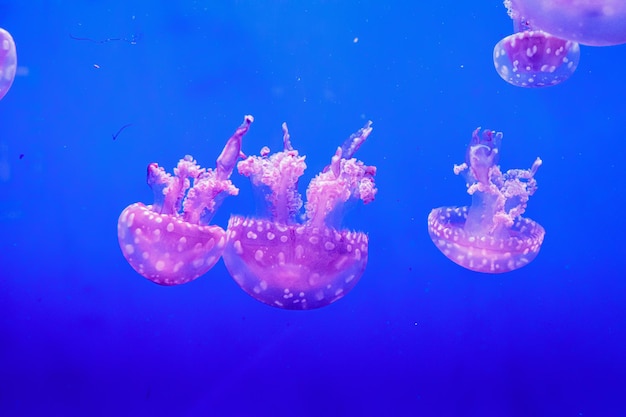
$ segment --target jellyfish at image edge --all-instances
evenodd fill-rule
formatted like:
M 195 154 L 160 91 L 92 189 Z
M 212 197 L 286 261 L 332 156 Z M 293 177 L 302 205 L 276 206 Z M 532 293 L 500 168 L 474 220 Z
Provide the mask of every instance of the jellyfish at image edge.
M 124 256 L 133 269 L 146 278 L 160 285 L 177 285 L 189 282 L 208 272 L 221 257 L 226 241 L 226 232 L 218 226 L 208 224 L 224 198 L 229 195 L 236 195 L 238 190 L 229 179 L 241 154 L 242 139 L 253 120 L 252 116 L 245 116 L 244 122 L 227 142 L 217 161 L 216 169 L 202 169 L 190 155 L 186 156 L 179 161 L 173 176 L 155 163 L 148 164 L 147 181 L 154 193 L 154 203 L 148 206 L 135 202 L 122 211 L 118 221 L 118 240 Z
M 263 193 L 269 215 L 265 218 L 245 218 L 241 216 L 231 216 L 227 230 L 228 240 L 222 257 L 230 274 L 240 287 L 255 299 L 272 306 L 287 309 L 312 309 L 325 306 L 345 296 L 357 283 L 365 270 L 368 258 L 368 238 L 365 233 L 339 229 L 334 222 L 340 218 L 345 204 L 351 201 L 361 200 L 366 204 L 374 200 L 377 191 L 374 181 L 376 167 L 366 165 L 352 157 L 373 130 L 369 121 L 364 127 L 350 137 L 336 152 L 329 165 L 310 182 L 306 192 L 307 199 L 303 222 L 297 220 L 303 201 L 297 190 L 298 180 L 306 168 L 304 160 L 292 146 L 286 124 L 283 124 L 283 151 L 271 155 L 268 148 L 263 148 L 260 156 L 252 156 L 238 163 L 238 173 L 249 177 L 253 185 Z
M 474 131 L 470 144 L 467 149 L 465 163 L 454 167 L 455 174 L 464 173 L 466 177 L 468 192 L 472 197 L 471 207 L 443 207 L 432 210 L 428 217 L 428 231 L 433 242 L 445 256 L 462 267 L 473 271 L 485 273 L 502 273 L 518 269 L 529 263 L 537 256 L 544 239 L 545 232 L 542 226 L 530 219 L 521 217 L 525 211 L 529 198 L 538 188 L 534 177 L 542 162 L 538 157 L 529 170 L 512 169 L 502 174 L 498 165 L 502 133 L 486 130 L 479 136 L 480 128 Z
M 504 4 L 514 22 L 515 34 L 505 37 L 494 47 L 493 58 L 495 67 L 499 75 L 510 84 L 522 87 L 543 87 L 559 84 L 571 76 L 577 67 L 580 56 L 579 44 L 594 46 L 604 46 L 617 45 L 626 43 L 626 0 L 505 0 Z
M 17 66 L 17 57 L 15 44 L 11 35 L 4 29 L 0 28 L 0 99 L 2 99 L 8 92 L 14 80 Z

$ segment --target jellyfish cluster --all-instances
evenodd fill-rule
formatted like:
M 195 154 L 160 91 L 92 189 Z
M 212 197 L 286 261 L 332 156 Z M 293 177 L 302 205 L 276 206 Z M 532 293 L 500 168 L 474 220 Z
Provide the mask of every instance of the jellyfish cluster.
M 155 162 L 147 166 L 147 182 L 154 194 L 153 204 L 131 203 L 120 213 L 117 225 L 119 248 L 131 268 L 151 282 L 165 286 L 186 284 L 206 274 L 222 259 L 233 281 L 248 295 L 269 306 L 291 310 L 310 310 L 330 305 L 350 292 L 365 273 L 369 255 L 369 236 L 364 232 L 342 228 L 339 221 L 347 204 L 356 200 L 368 204 L 374 200 L 378 191 L 375 184 L 376 168 L 353 157 L 372 133 L 372 123 L 368 122 L 335 149 L 324 169 L 311 180 L 303 197 L 298 190 L 298 184 L 306 168 L 305 158 L 293 146 L 287 125 L 283 124 L 282 148 L 274 153 L 264 146 L 257 155 L 246 156 L 243 151 L 243 139 L 255 119 L 248 115 L 227 141 L 213 168 L 204 168 L 190 155 L 183 156 L 171 174 Z M 479 128 L 472 133 L 463 163 L 454 166 L 454 173 L 464 177 L 472 204 L 432 209 L 427 219 L 428 234 L 437 249 L 448 259 L 464 269 L 483 274 L 500 274 L 515 271 L 528 265 L 539 255 L 546 232 L 540 224 L 525 216 L 530 197 L 537 191 L 536 175 L 543 161 L 538 157 L 527 169 L 502 170 L 499 164 L 503 133 Z M 497 43 L 493 52 L 493 61 L 498 74 L 511 85 L 529 88 L 553 86 L 567 80 L 576 70 L 580 57 L 580 45 L 607 46 L 626 43 L 626 0 L 505 0 L 504 4 L 513 23 L 515 32 Z M 210 223 L 225 197 L 239 195 L 239 190 L 230 179 L 235 174 L 247 177 L 255 190 L 262 195 L 265 215 L 248 217 L 232 213 L 226 228 Z M 7 94 L 15 77 L 17 62 L 15 42 L 7 31 L 0 28 L 0 100 Z
M 254 117 L 245 115 L 243 123 L 227 141 L 213 168 L 202 168 L 193 157 L 188 155 L 181 159 L 171 174 L 154 162 L 147 166 L 147 182 L 154 192 L 153 204 L 133 203 L 124 209 L 118 219 L 118 239 L 121 250 L 129 265 L 138 273 L 154 283 L 166 286 L 185 284 L 205 274 L 222 258 L 230 275 L 242 290 L 257 300 L 274 307 L 295 310 L 307 310 L 326 306 L 342 298 L 353 289 L 365 272 L 369 253 L 367 233 L 339 228 L 337 221 L 347 203 L 359 200 L 366 204 L 373 202 L 378 191 L 375 184 L 376 167 L 367 165 L 353 157 L 372 132 L 372 123 L 368 122 L 336 149 L 325 168 L 311 180 L 306 190 L 306 203 L 298 190 L 298 182 L 306 168 L 305 158 L 293 147 L 287 125 L 283 123 L 283 142 L 281 151 L 273 153 L 265 146 L 258 155 L 245 156 L 242 150 L 243 137 L 249 130 Z M 529 169 L 513 169 L 503 172 L 498 165 L 503 133 L 478 128 L 473 132 L 463 164 L 453 166 L 455 174 L 464 175 L 472 202 L 469 206 L 443 207 L 432 210 L 428 217 L 428 232 L 435 246 L 449 259 L 463 268 L 480 273 L 496 274 L 513 271 L 531 263 L 540 251 L 546 233 L 541 225 L 523 216 L 530 198 L 537 189 L 536 173 L 543 162 L 538 157 Z M 209 223 L 225 197 L 238 195 L 239 191 L 230 179 L 235 170 L 248 179 L 263 198 L 265 216 L 249 217 L 232 214 L 226 229 Z
M 187 283 L 205 274 L 222 258 L 234 281 L 246 292 L 259 301 L 278 308 L 305 310 L 326 306 L 345 296 L 359 281 L 365 270 L 368 258 L 368 236 L 363 232 L 341 229 L 334 221 L 347 202 L 361 200 L 366 204 L 373 201 L 377 192 L 374 180 L 376 169 L 352 157 L 372 132 L 371 122 L 349 137 L 336 151 L 323 171 L 311 180 L 306 192 L 306 204 L 297 190 L 298 181 L 306 169 L 305 157 L 293 148 L 287 126 L 283 123 L 283 150 L 272 154 L 265 146 L 258 156 L 245 157 L 242 151 L 242 140 L 253 121 L 253 116 L 245 116 L 244 121 L 227 142 L 213 169 L 201 168 L 191 155 L 180 160 L 172 175 L 153 162 L 147 167 L 147 182 L 154 192 L 154 201 L 150 206 L 135 202 L 124 209 L 118 219 L 118 241 L 123 254 L 131 267 L 142 276 L 157 284 L 169 286 Z M 235 168 L 263 193 L 268 215 L 256 218 L 232 215 L 226 230 L 209 223 L 224 198 L 239 192 L 230 179 Z
M 505 0 L 504 4 L 514 24 L 515 33 L 504 38 L 496 44 L 493 53 L 494 66 L 501 78 L 513 85 L 526 88 L 545 87 L 560 84 L 571 76 L 577 68 L 580 57 L 580 45 L 597 46 L 612 46 L 626 43 L 626 1 L 619 0 Z

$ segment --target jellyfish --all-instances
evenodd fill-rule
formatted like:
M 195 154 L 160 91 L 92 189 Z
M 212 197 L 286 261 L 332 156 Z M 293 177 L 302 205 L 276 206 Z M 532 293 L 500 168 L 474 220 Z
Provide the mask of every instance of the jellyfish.
M 358 282 L 365 270 L 368 258 L 368 236 L 362 232 L 341 229 L 338 223 L 346 203 L 361 200 L 366 204 L 374 200 L 377 190 L 374 183 L 375 167 L 366 165 L 352 157 L 373 130 L 369 121 L 363 128 L 348 138 L 332 157 L 329 165 L 310 182 L 306 192 L 305 214 L 300 217 L 303 200 L 297 189 L 299 178 L 306 168 L 305 157 L 292 147 L 287 125 L 283 123 L 283 151 L 271 154 L 267 147 L 263 148 L 260 156 L 251 156 L 237 164 L 239 173 L 250 178 L 254 187 L 261 191 L 267 208 L 267 216 L 252 218 L 234 215 L 230 218 L 227 231 L 228 240 L 222 257 L 230 274 L 239 286 L 252 297 L 271 306 L 287 309 L 305 310 L 326 306 L 345 296 Z
M 9 32 L 2 28 L 0 28 L 0 100 L 7 94 L 14 80 L 17 66 L 17 60 L 16 47 L 13 39 Z
M 580 44 L 594 46 L 608 46 L 626 43 L 626 3 L 622 0 L 504 0 L 509 15 L 513 20 L 516 33 L 506 37 L 496 44 L 493 53 L 494 65 L 499 75 L 506 81 L 516 86 L 532 88 L 556 85 L 568 79 L 575 72 L 580 56 Z
M 515 270 L 529 264 L 538 254 L 544 239 L 545 232 L 542 226 L 530 219 L 522 217 L 526 209 L 529 198 L 537 190 L 537 183 L 534 177 L 542 162 L 538 157 L 529 170 L 512 169 L 502 174 L 498 165 L 502 133 L 486 130 L 479 137 L 480 127 L 474 131 L 466 153 L 465 163 L 454 167 L 455 174 L 465 173 L 467 183 L 467 191 L 472 197 L 472 204 L 468 207 L 442 207 L 432 210 L 428 217 L 428 231 L 433 242 L 444 255 L 457 264 L 472 271 L 496 274 Z
M 147 206 L 140 202 L 132 204 L 123 210 L 118 220 L 118 239 L 123 255 L 134 270 L 144 277 L 158 284 L 169 286 L 187 283 L 208 272 L 220 259 L 226 243 L 226 232 L 220 227 L 209 223 L 225 196 L 238 194 L 238 190 L 229 179 L 241 154 L 241 142 L 253 120 L 253 116 L 245 116 L 244 122 L 227 142 L 222 152 L 217 159 L 216 169 L 201 168 L 189 154 L 179 161 L 173 176 L 155 163 L 148 164 L 147 181 L 154 193 L 154 203 Z

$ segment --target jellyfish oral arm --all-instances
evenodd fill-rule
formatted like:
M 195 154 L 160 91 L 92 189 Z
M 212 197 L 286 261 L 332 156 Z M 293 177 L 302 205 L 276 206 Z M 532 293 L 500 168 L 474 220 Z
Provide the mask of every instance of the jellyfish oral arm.
M 366 165 L 351 157 L 365 141 L 372 130 L 370 121 L 361 129 L 347 140 L 342 147 L 338 148 L 329 165 L 311 181 L 307 190 L 306 216 L 309 223 L 318 227 L 325 224 L 328 215 L 332 212 L 339 209 L 349 200 L 361 200 L 366 204 L 374 200 L 377 191 L 373 179 L 376 173 L 376 167 Z M 347 155 L 343 152 L 347 148 Z
M 191 185 L 189 178 L 196 178 L 205 171 L 196 162 L 190 155 L 186 155 L 183 159 L 179 160 L 177 167 L 174 170 L 175 175 L 173 176 L 168 173 L 161 167 L 154 163 L 149 164 L 147 170 L 147 183 L 152 188 L 155 199 L 153 206 L 153 210 L 157 211 L 161 214 L 173 214 L 178 213 L 181 208 L 181 203 L 185 194 Z
M 307 191 L 306 216 L 310 224 L 318 227 L 325 225 L 328 215 L 335 210 L 340 210 L 345 203 L 350 200 L 361 200 L 366 204 L 374 200 L 377 191 L 373 178 L 376 173 L 376 167 L 367 166 L 353 158 L 345 160 L 341 158 L 341 147 L 331 160 L 330 169 L 317 175 L 310 183 Z
M 500 132 L 486 130 L 479 137 L 480 127 L 474 130 L 471 140 L 466 152 L 466 166 L 469 167 L 469 174 L 474 180 L 487 185 L 490 181 L 492 168 L 496 166 L 499 160 L 499 155 L 502 136 Z M 455 166 L 455 173 L 459 168 Z
M 345 160 L 351 158 L 354 154 L 366 140 L 372 131 L 372 121 L 368 121 L 365 126 L 358 131 L 353 134 L 345 141 L 341 147 L 342 151 L 342 156 Z
M 529 198 L 536 190 L 535 174 L 542 163 L 541 159 L 537 158 L 529 170 L 513 169 L 502 174 L 499 167 L 496 163 L 499 158 L 499 151 L 503 134 L 499 132 L 485 131 L 480 138 L 476 129 L 473 134 L 472 140 L 468 148 L 468 160 L 471 176 L 477 181 L 468 185 L 468 194 L 472 195 L 473 201 L 468 214 L 465 229 L 474 232 L 481 230 L 494 234 L 503 227 L 510 227 L 525 211 Z
M 287 125 L 283 123 L 283 143 L 284 147 L 283 151 L 269 155 L 269 148 L 265 147 L 262 149 L 261 156 L 250 156 L 236 165 L 240 174 L 249 177 L 254 186 L 266 190 L 265 197 L 269 212 L 273 221 L 283 224 L 294 223 L 296 215 L 302 206 L 302 200 L 297 188 L 299 178 L 303 175 L 306 168 L 305 158 L 298 155 L 298 152 L 291 147 Z
M 249 115 L 245 115 L 243 123 L 235 132 L 228 141 L 222 152 L 217 159 L 216 170 L 218 179 L 224 180 L 229 178 L 232 173 L 239 158 L 242 154 L 241 151 L 242 139 L 249 129 L 250 125 L 254 120 L 253 116 Z

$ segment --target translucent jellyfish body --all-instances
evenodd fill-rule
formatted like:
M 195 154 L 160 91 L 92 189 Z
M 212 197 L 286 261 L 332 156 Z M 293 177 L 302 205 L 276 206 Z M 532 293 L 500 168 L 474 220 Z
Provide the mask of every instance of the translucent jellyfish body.
M 580 56 L 579 44 L 595 46 L 606 46 L 626 43 L 626 2 L 622 0 L 505 0 L 504 3 L 514 23 L 515 34 L 507 36 L 496 44 L 493 54 L 493 61 L 497 72 L 507 82 L 516 86 L 530 88 L 557 85 L 569 78 L 577 68 Z
M 626 43 L 626 2 L 622 0 L 506 0 L 504 3 L 511 18 L 531 28 L 539 29 L 559 38 L 574 41 L 584 45 L 595 46 L 608 46 Z
M 195 279 L 209 271 L 220 259 L 226 243 L 226 233 L 221 227 L 208 224 L 224 198 L 229 195 L 236 195 L 238 191 L 229 178 L 240 155 L 242 138 L 254 118 L 246 116 L 243 123 L 228 141 L 217 160 L 217 167 L 213 169 L 201 168 L 191 156 L 181 159 L 172 176 L 154 162 L 148 166 L 147 182 L 154 192 L 154 204 L 146 206 L 142 203 L 133 203 L 121 212 L 118 222 L 118 238 L 120 247 L 124 256 L 133 269 L 146 278 L 160 285 L 179 285 Z
M 472 204 L 468 207 L 442 207 L 432 210 L 428 217 L 428 231 L 433 242 L 444 255 L 457 264 L 472 271 L 487 273 L 502 273 L 518 269 L 530 263 L 538 254 L 544 239 L 545 232 L 542 226 L 531 220 L 523 217 L 529 198 L 538 189 L 534 177 L 542 161 L 537 159 L 529 170 L 512 169 L 504 173 L 500 171 L 498 163 L 502 134 L 491 131 L 485 131 L 479 137 L 479 129 L 475 129 L 466 154 L 466 162 L 454 167 L 455 174 L 465 173 L 469 193 L 472 197 Z
M 0 29 L 0 99 L 2 99 L 8 92 L 14 80 L 17 67 L 17 60 L 16 47 L 13 39 L 9 32 L 1 28 Z
M 284 135 L 283 151 L 271 154 L 265 147 L 259 156 L 252 156 L 238 163 L 238 169 L 241 174 L 249 177 L 253 185 L 264 193 L 269 215 L 265 217 L 251 218 L 231 216 L 228 228 L 228 241 L 222 257 L 226 266 L 236 283 L 252 297 L 274 307 L 299 310 L 323 307 L 345 296 L 358 282 L 365 270 L 368 258 L 368 238 L 365 233 L 337 228 L 330 219 L 336 219 L 346 202 L 357 199 L 367 203 L 372 202 L 377 191 L 374 183 L 375 167 L 366 165 L 351 157 L 369 135 L 372 129 L 369 123 L 338 148 L 329 165 L 311 181 L 306 193 L 307 197 L 303 222 L 299 215 L 303 202 L 297 190 L 298 180 L 306 168 L 304 158 L 292 147 L 286 125 L 283 125 Z

